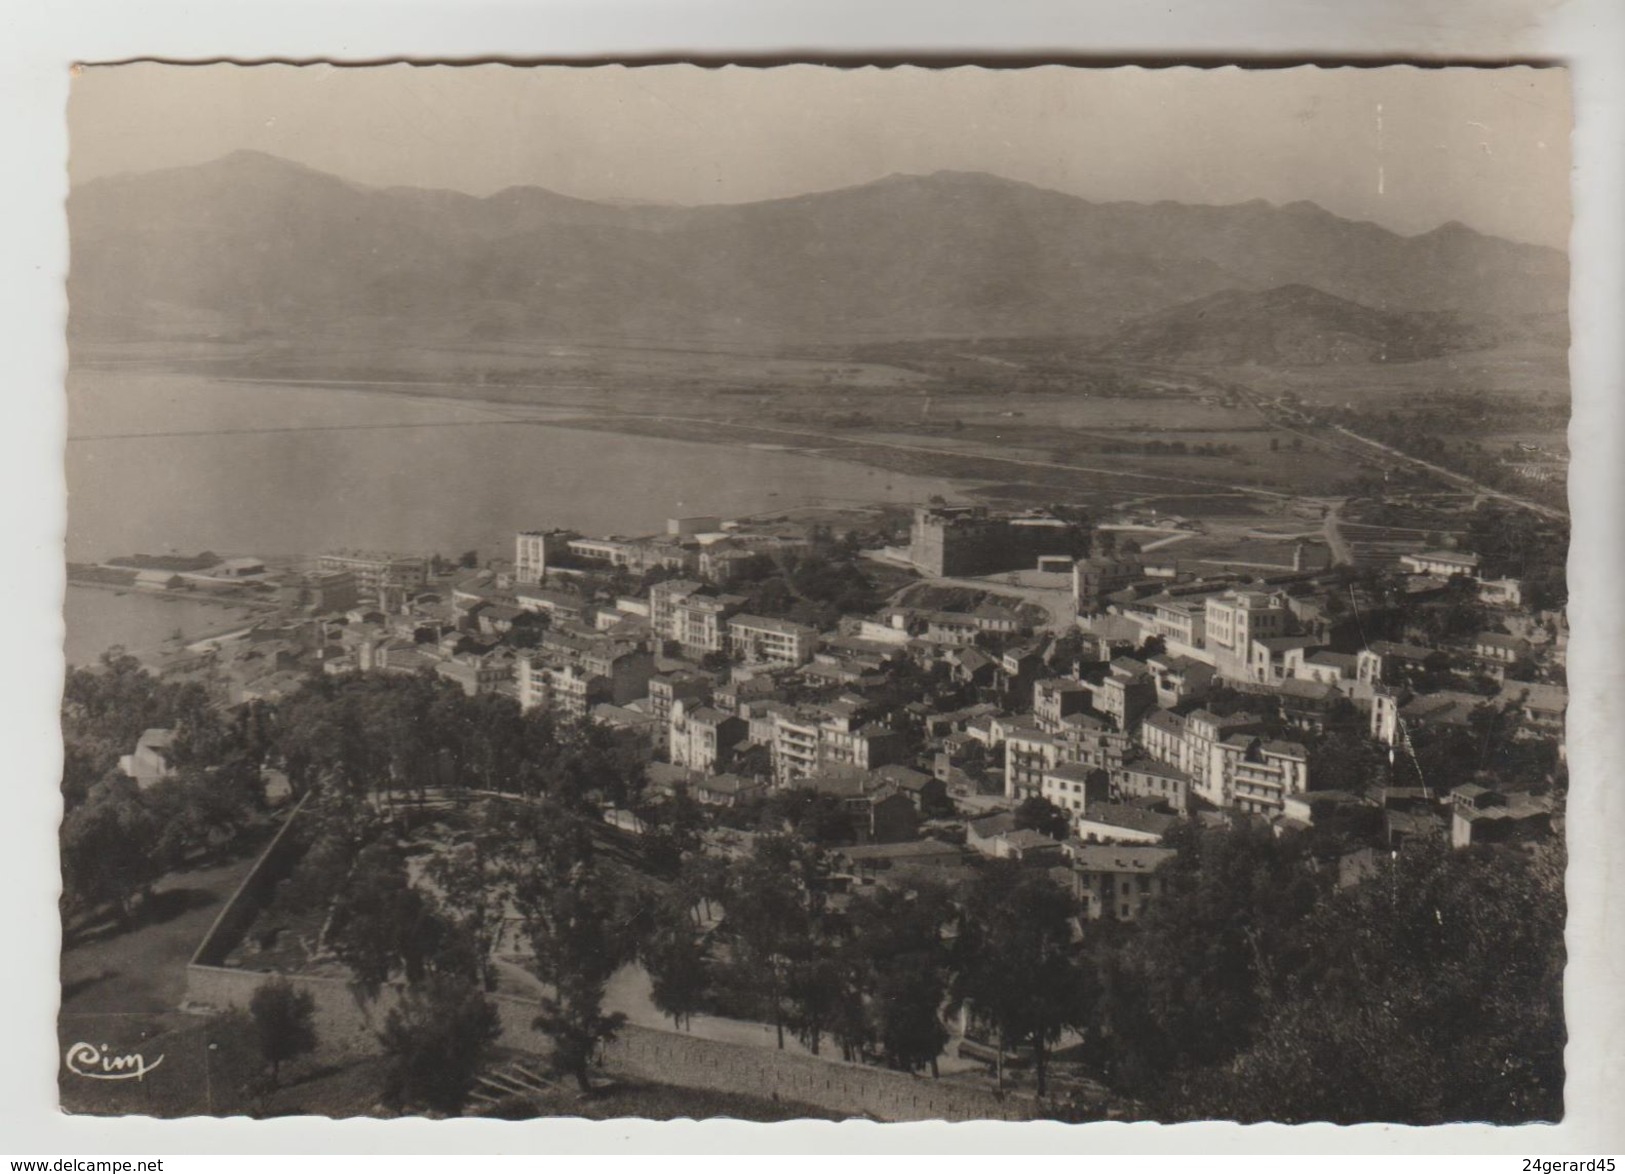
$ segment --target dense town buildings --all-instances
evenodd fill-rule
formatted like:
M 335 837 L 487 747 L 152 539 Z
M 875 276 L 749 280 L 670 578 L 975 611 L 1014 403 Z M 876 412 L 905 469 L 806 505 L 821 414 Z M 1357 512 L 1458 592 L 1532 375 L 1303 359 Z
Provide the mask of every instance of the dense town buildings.
M 1328 571 L 1277 576 L 1153 574 L 1139 557 L 1083 556 L 1088 535 L 1051 516 L 935 506 L 915 511 L 911 558 L 929 573 L 962 577 L 1037 566 L 1038 557 L 1065 552 L 1079 615 L 1073 631 L 988 595 L 955 610 L 888 606 L 822 629 L 753 609 L 735 574 L 767 550 L 802 549 L 793 530 L 761 532 L 706 515 L 671 519 L 664 535 L 601 540 L 558 529 L 518 533 L 511 566 L 438 571 L 416 556 L 327 553 L 312 570 L 269 576 L 256 560 L 152 560 L 115 570 L 133 575 L 269 578 L 291 622 L 209 645 L 243 700 L 296 688 L 301 672 L 431 674 L 473 696 L 492 694 L 612 728 L 707 809 L 733 809 L 785 789 L 808 789 L 841 806 L 866 844 L 914 843 L 922 819 L 963 816 L 965 851 L 1051 871 L 1085 903 L 1090 919 L 1135 920 L 1162 892 L 1163 839 L 1181 819 L 1254 819 L 1287 831 L 1378 801 L 1387 843 L 1428 835 L 1465 843 L 1548 835 L 1552 806 L 1539 796 L 1487 785 L 1379 799 L 1315 790 L 1314 747 L 1334 731 L 1366 738 L 1397 761 L 1420 731 L 1468 729 L 1490 703 L 1518 723 L 1521 739 L 1559 738 L 1567 696 L 1561 686 L 1527 674 L 1562 662 L 1562 624 L 1524 614 L 1517 580 L 1481 581 L 1475 599 L 1494 626 L 1445 642 L 1389 638 L 1408 628 Z M 1439 577 L 1476 574 L 1476 555 L 1434 551 L 1398 561 L 1392 594 L 1410 608 L 1437 606 Z M 144 787 L 167 777 L 170 731 L 150 730 L 120 765 Z M 1010 821 L 1024 802 L 1041 799 L 1061 814 L 1070 837 L 1063 842 Z M 608 593 L 583 574 L 660 571 L 646 586 L 613 577 Z M 1346 606 L 1361 608 L 1369 632 L 1339 619 Z

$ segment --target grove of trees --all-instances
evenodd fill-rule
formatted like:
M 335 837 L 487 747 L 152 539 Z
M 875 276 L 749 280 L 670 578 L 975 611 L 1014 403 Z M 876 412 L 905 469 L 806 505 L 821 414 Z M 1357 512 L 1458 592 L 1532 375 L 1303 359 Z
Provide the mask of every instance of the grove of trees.
M 302 856 L 274 895 L 273 908 L 323 925 L 321 947 L 346 965 L 364 990 L 400 989 L 380 1031 L 388 1104 L 419 1111 L 459 1113 L 501 1027 L 490 995 L 516 956 L 510 935 L 500 964 L 492 952 L 502 934 L 516 932 L 542 999 L 532 1027 L 546 1040 L 555 1071 L 587 1091 L 599 1054 L 625 1025 L 608 995 L 622 968 L 636 961 L 648 974 L 654 1005 L 680 1029 L 707 1012 L 756 1018 L 809 1049 L 911 1072 L 934 1071 L 956 1015 L 989 1045 L 1001 1084 L 1010 1058 L 1030 1065 L 1036 1092 L 1050 1095 L 1058 1050 L 1162 1119 L 1487 1121 L 1561 1116 L 1563 905 L 1561 848 L 1412 848 L 1375 862 L 1369 878 L 1340 889 L 1336 855 L 1368 835 L 1359 828 L 1279 835 L 1266 826 L 1172 830 L 1164 892 L 1135 926 L 1079 922 L 1079 903 L 1045 871 L 990 861 L 970 881 L 847 887 L 820 846 L 847 838 L 839 809 L 808 794 L 779 793 L 750 813 L 736 852 L 704 851 L 705 816 L 683 796 L 645 802 L 638 758 L 608 732 L 418 677 L 317 678 L 280 704 L 225 711 L 116 657 L 70 679 L 64 709 L 75 780 L 62 833 L 69 906 L 130 911 L 164 870 L 265 820 L 260 767 L 275 763 L 306 793 Z M 1514 714 L 1485 705 L 1467 727 L 1418 734 L 1415 761 L 1390 763 L 1334 729 L 1314 745 L 1321 775 L 1348 790 L 1421 771 L 1437 789 L 1482 772 L 1520 777 L 1561 771 L 1547 742 L 1518 739 Z M 309 1005 L 273 981 L 250 1008 L 261 1056 L 272 1072 L 315 1046 Z M 149 725 L 176 729 L 175 775 L 143 793 L 110 766 Z M 432 793 L 445 838 L 420 868 L 414 830 Z M 652 825 L 639 838 L 608 830 L 599 817 L 604 805 L 634 806 Z M 1057 831 L 1057 810 L 1036 802 L 1017 813 L 1024 826 Z

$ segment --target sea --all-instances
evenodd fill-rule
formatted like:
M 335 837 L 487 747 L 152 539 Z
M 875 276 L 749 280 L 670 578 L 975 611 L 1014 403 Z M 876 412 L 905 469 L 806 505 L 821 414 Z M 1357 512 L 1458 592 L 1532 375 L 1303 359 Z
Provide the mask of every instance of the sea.
M 726 517 L 816 505 L 922 502 L 933 494 L 956 495 L 951 481 L 889 472 L 813 453 L 709 444 L 561 427 L 558 420 L 581 412 L 475 400 L 401 395 L 384 390 L 247 382 L 134 368 L 78 368 L 69 375 L 66 471 L 68 492 L 67 559 L 88 563 L 123 554 L 203 551 L 275 559 L 343 548 L 510 557 L 515 531 L 562 526 L 598 535 L 655 533 L 669 516 L 712 513 Z M 151 653 L 177 632 L 192 639 L 229 627 L 238 618 L 220 606 L 71 586 L 65 610 L 67 661 L 87 664 L 112 643 Z

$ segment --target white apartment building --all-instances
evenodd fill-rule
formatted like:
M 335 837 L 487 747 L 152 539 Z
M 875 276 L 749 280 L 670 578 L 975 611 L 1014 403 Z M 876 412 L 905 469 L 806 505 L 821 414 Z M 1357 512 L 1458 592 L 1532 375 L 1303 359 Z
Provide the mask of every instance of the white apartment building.
M 778 709 L 774 711 L 772 753 L 775 777 L 781 785 L 792 783 L 811 774 L 818 764 L 820 747 L 820 721 L 816 715 Z
M 649 615 L 651 631 L 660 639 L 677 640 L 676 627 L 677 604 L 702 588 L 702 584 L 694 580 L 674 579 L 658 583 L 651 587 L 649 593 Z
M 521 708 L 525 710 L 540 707 L 554 709 L 573 717 L 585 717 L 594 703 L 609 699 L 608 678 L 591 673 L 579 665 L 549 666 L 541 657 L 520 657 L 516 667 L 516 677 Z
M 1011 724 L 1005 731 L 1005 794 L 1007 798 L 1018 800 L 1041 794 L 1044 774 L 1062 762 L 1062 744 L 1056 737 L 1029 723 Z
M 544 581 L 549 561 L 556 559 L 567 550 L 569 543 L 578 536 L 574 532 L 562 530 L 545 531 L 523 531 L 515 534 L 514 581 L 519 584 L 536 585 Z
M 1307 749 L 1296 742 L 1266 741 L 1246 735 L 1230 735 L 1214 748 L 1228 804 L 1241 811 L 1271 816 L 1282 813 L 1284 797 L 1307 790 Z
M 1191 649 L 1203 648 L 1206 637 L 1206 606 L 1202 601 L 1179 600 L 1158 601 L 1154 615 L 1154 632 L 1166 641 L 1170 641 Z
M 746 663 L 796 666 L 810 661 L 818 643 L 818 632 L 811 627 L 779 619 L 737 613 L 727 621 L 728 642 L 732 652 Z

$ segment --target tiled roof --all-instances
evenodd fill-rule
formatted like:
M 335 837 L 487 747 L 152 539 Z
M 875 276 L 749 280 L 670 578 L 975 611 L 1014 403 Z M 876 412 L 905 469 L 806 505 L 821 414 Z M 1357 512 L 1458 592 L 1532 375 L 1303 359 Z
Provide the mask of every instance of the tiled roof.
M 1151 846 L 1090 845 L 1071 840 L 1067 846 L 1068 855 L 1078 870 L 1090 872 L 1154 872 L 1177 856 L 1177 850 Z
M 1147 810 L 1143 808 L 1125 804 L 1095 803 L 1087 806 L 1083 816 L 1084 820 L 1144 833 L 1161 835 L 1178 822 L 1177 817 Z

